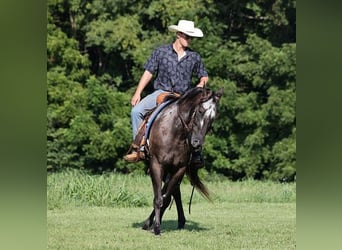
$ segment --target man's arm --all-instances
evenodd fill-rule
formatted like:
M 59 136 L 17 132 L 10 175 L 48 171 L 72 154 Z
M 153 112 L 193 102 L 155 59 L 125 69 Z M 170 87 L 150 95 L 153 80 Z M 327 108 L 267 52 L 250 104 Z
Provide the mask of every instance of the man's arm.
M 144 89 L 150 81 L 152 79 L 153 75 L 148 71 L 146 69 L 141 77 L 136 90 L 131 100 L 131 105 L 134 106 L 140 102 L 141 98 L 141 94 Z

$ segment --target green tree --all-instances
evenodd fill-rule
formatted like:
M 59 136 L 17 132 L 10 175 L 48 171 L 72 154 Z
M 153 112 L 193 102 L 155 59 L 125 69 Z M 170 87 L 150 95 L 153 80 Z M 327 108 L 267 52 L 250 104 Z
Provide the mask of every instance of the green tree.
M 250 178 L 292 179 L 295 173 L 295 90 L 295 45 L 287 44 L 280 48 L 275 48 L 268 42 L 252 34 L 248 38 L 245 44 L 231 44 L 235 49 L 230 58 L 231 62 L 226 63 L 231 67 L 226 69 L 228 75 L 233 82 L 217 81 L 218 85 L 227 87 L 221 104 L 220 113 L 225 115 L 224 120 L 219 119 L 214 132 L 222 138 L 226 138 L 225 143 L 220 139 L 211 139 L 215 145 L 210 145 L 209 158 L 213 163 L 211 167 L 216 171 L 225 173 L 235 178 L 245 177 Z M 284 155 L 280 154 L 279 149 L 285 146 L 289 147 Z M 280 171 L 279 166 L 286 166 L 287 171 Z
M 179 19 L 193 20 L 205 33 L 204 39 L 193 39 L 192 48 L 200 52 L 210 76 L 209 87 L 215 90 L 223 86 L 225 92 L 220 102 L 219 117 L 214 123 L 212 131 L 207 137 L 204 149 L 207 170 L 225 174 L 233 179 L 249 178 L 283 180 L 292 180 L 296 172 L 296 120 L 295 116 L 296 94 L 296 32 L 296 0 L 224 1 L 201 0 L 189 1 L 161 0 L 126 1 L 120 0 L 48 0 L 47 64 L 48 106 L 47 112 L 48 164 L 53 169 L 68 167 L 89 168 L 96 170 L 111 169 L 126 172 L 141 169 L 143 164 L 127 164 L 121 160 L 131 141 L 130 110 L 129 100 L 143 71 L 143 65 L 154 48 L 162 44 L 171 43 L 175 35 L 167 30 L 168 25 L 177 23 Z M 145 94 L 152 89 L 147 88 Z
M 48 84 L 47 135 L 48 167 L 54 169 L 69 167 L 100 169 L 114 168 L 118 158 L 118 154 L 122 155 L 129 144 L 127 139 L 130 135 L 128 115 L 130 111 L 128 95 L 115 91 L 115 86 L 102 83 L 94 76 L 90 75 L 90 62 L 87 56 L 80 53 L 78 43 L 74 38 L 69 38 L 61 29 L 50 23 L 48 27 L 47 47 L 48 61 L 47 84 Z

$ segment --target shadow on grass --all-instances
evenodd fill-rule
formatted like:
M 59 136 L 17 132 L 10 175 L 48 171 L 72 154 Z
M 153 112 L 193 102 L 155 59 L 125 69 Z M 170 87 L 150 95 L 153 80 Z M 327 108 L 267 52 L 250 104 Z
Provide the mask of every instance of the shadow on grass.
M 177 229 L 178 223 L 176 220 L 163 220 L 161 224 L 161 228 L 162 232 L 178 231 L 180 229 Z M 189 220 L 187 220 L 185 226 L 182 230 L 191 231 L 204 231 L 209 230 L 208 228 L 200 226 L 200 224 L 196 222 Z M 140 222 L 142 223 L 133 223 L 131 227 L 143 229 L 142 228 L 144 222 Z M 152 225 L 152 227 L 151 230 L 153 227 Z

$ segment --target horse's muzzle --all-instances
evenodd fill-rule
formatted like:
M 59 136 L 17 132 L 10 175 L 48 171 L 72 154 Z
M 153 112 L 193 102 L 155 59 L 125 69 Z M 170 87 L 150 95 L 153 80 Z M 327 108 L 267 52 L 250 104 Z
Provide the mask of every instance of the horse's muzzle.
M 199 149 L 202 145 L 202 140 L 195 138 L 191 140 L 191 144 L 194 149 Z

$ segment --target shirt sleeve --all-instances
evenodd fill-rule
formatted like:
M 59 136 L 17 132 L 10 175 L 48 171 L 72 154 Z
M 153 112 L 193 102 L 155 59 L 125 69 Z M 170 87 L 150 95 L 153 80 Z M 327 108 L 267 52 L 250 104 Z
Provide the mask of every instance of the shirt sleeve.
M 158 67 L 158 53 L 159 53 L 158 49 L 155 49 L 152 53 L 150 57 L 147 61 L 144 66 L 144 69 L 149 71 L 149 72 L 153 74 L 157 71 Z
M 195 67 L 195 73 L 197 74 L 198 78 L 205 77 L 209 76 L 208 75 L 208 73 L 200 56 L 201 55 L 198 55 L 198 59 Z

